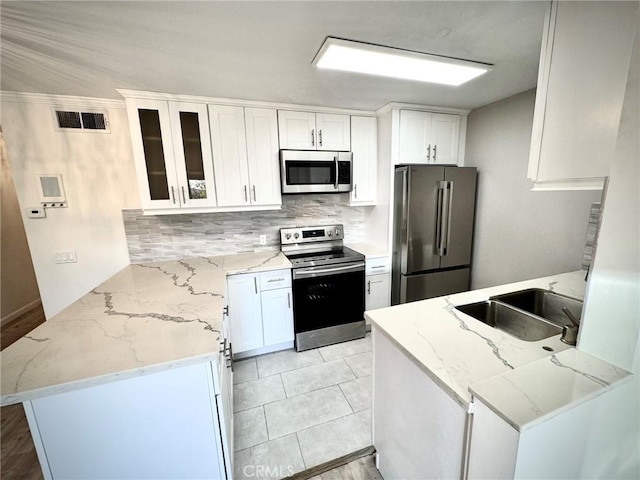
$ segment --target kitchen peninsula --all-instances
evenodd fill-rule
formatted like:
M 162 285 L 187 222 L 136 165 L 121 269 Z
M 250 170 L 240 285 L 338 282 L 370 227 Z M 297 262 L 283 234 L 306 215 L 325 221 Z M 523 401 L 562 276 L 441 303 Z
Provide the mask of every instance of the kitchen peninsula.
M 515 477 L 544 478 L 550 477 L 577 478 L 582 439 L 566 428 L 566 418 L 589 415 L 589 409 L 596 408 L 592 400 L 632 378 L 630 373 L 591 356 L 560 341 L 560 335 L 533 342 L 527 342 L 493 328 L 453 308 L 459 305 L 487 300 L 490 296 L 532 288 L 540 288 L 580 299 L 584 297 L 586 272 L 578 271 L 467 292 L 365 312 L 372 325 L 374 342 L 374 444 L 379 456 L 379 469 L 384 478 L 511 478 Z
M 226 322 L 223 315 L 226 275 L 291 268 L 290 262 L 279 251 L 186 259 L 128 266 L 2 352 L 1 405 L 23 402 L 45 478 L 177 478 L 188 476 L 204 478 L 224 478 L 224 471 L 231 472 L 231 389 L 227 366 Z

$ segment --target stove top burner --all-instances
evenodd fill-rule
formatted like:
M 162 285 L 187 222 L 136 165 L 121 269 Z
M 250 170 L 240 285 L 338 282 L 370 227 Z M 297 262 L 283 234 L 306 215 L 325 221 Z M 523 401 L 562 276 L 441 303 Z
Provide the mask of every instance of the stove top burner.
M 284 228 L 280 230 L 281 238 L 281 250 L 295 268 L 364 261 L 365 256 L 343 245 L 343 226 L 339 224 L 313 227 L 304 227 Z
M 309 253 L 284 253 L 291 262 L 294 268 L 306 266 L 311 266 L 328 265 L 338 263 L 354 262 L 359 261 L 364 261 L 364 255 L 347 247 L 343 247 L 340 251 L 319 252 Z

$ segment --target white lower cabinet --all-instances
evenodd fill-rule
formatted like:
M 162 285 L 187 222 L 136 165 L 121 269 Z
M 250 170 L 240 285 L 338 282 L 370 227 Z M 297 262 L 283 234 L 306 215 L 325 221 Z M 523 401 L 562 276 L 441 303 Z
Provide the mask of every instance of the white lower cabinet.
M 551 417 L 517 429 L 480 399 L 475 397 L 475 410 L 469 451 L 468 478 L 479 479 L 513 478 L 518 479 L 570 479 L 599 477 L 600 478 L 624 478 L 623 469 L 609 458 L 601 465 L 596 467 L 597 463 L 594 459 L 592 444 L 594 436 L 593 419 L 598 417 L 598 412 L 606 411 L 611 408 L 610 399 L 617 394 L 613 388 Z M 597 473 L 591 476 L 589 468 L 597 468 Z M 535 400 L 540 401 L 542 397 Z
M 466 410 L 439 387 L 435 382 L 384 335 L 374 327 L 373 332 L 374 351 L 373 412 L 373 442 L 378 454 L 379 470 L 384 479 L 421 480 L 435 478 L 460 478 L 462 469 Z
M 262 311 L 260 293 L 258 285 L 258 274 L 231 275 L 227 279 L 228 302 L 232 345 L 235 353 L 238 353 L 258 348 L 263 347 Z
M 293 328 L 292 307 L 292 292 L 290 288 L 285 288 L 266 291 L 261 292 L 262 317 L 264 345 L 274 345 L 292 341 L 294 336 Z
M 25 410 L 45 479 L 172 479 L 198 478 L 217 479 L 232 478 L 232 436 L 231 399 L 228 391 L 232 383 L 231 372 L 219 361 L 201 363 L 147 374 L 24 402 Z
M 365 281 L 366 292 L 365 299 L 365 310 L 373 310 L 390 306 L 390 273 L 366 276 Z
M 366 265 L 365 288 L 365 310 L 372 310 L 390 306 L 390 281 L 391 269 L 389 257 L 381 257 L 377 258 L 366 258 Z
M 293 304 L 291 284 L 291 269 L 286 269 L 277 270 L 253 274 L 230 275 L 227 279 L 228 309 L 229 313 L 231 336 L 234 354 L 245 356 L 283 349 L 292 347 L 294 338 L 293 321 Z

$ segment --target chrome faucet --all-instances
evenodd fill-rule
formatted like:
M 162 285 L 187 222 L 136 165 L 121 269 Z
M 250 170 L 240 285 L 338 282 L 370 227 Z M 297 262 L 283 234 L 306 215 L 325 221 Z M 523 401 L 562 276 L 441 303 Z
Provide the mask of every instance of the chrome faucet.
M 571 321 L 572 325 L 564 325 L 561 338 L 561 341 L 570 345 L 575 346 L 577 343 L 577 336 L 580 324 L 580 320 L 576 318 L 574 314 L 566 307 L 561 310 L 568 318 Z

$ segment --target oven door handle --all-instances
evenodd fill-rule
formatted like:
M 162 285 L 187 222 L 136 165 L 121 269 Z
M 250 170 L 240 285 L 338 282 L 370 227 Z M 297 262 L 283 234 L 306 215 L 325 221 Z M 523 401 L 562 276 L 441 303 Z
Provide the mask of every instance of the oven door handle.
M 365 267 L 364 262 L 360 262 L 352 264 L 344 266 L 325 268 L 312 267 L 304 269 L 293 269 L 293 279 L 308 278 L 330 275 L 336 273 L 342 273 L 364 271 Z

